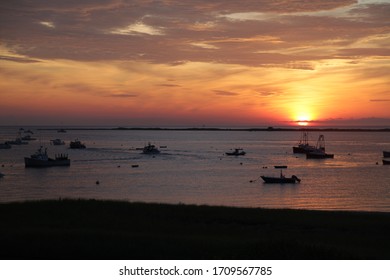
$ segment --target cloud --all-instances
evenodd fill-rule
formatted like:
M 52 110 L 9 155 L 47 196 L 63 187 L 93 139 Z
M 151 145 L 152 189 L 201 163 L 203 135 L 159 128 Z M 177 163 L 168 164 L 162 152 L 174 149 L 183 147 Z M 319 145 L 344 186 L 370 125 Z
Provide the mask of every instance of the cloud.
M 207 43 L 197 42 L 193 42 L 195 43 L 191 43 L 191 45 L 202 48 L 207 49 L 219 49 L 219 48 L 213 45 Z
M 227 0 L 186 2 L 175 0 L 157 2 L 136 0 L 129 2 L 116 0 L 58 1 L 37 0 L 32 5 L 26 0 L 2 2 L 0 12 L 2 20 L 1 38 L 9 50 L 32 59 L 63 59 L 81 61 L 101 61 L 106 60 L 139 61 L 177 65 L 187 62 L 204 62 L 243 65 L 253 67 L 279 67 L 309 70 L 316 69 L 316 61 L 330 59 L 361 59 L 375 55 L 388 55 L 389 23 L 386 17 L 390 8 L 390 4 L 370 5 L 359 5 L 353 0 L 273 1 L 243 1 Z M 336 14 L 336 9 L 343 9 L 343 14 Z M 368 47 L 364 41 L 371 37 Z
M 279 93 L 275 91 L 264 91 L 260 90 L 262 91 L 256 91 L 261 95 L 259 96 L 268 97 L 279 95 Z
M 180 85 L 176 84 L 159 84 L 156 86 L 167 87 L 182 87 Z
M 123 28 L 117 28 L 110 31 L 111 34 L 126 35 L 141 35 L 143 34 L 155 36 L 159 36 L 164 35 L 163 28 L 159 27 L 155 27 L 145 24 L 141 22 L 137 22 L 133 24 L 131 24 Z
M 42 21 L 38 23 L 46 27 L 51 28 L 55 28 L 55 24 L 52 22 L 46 21 Z
M 9 56 L 4 55 L 0 55 L 0 60 L 6 60 L 21 63 L 32 63 L 41 62 L 40 60 L 28 58 L 23 57 Z
M 213 90 L 213 91 L 216 95 L 223 96 L 235 96 L 239 95 L 238 93 L 234 92 L 219 90 Z
M 390 102 L 390 99 L 371 99 L 368 101 L 373 102 Z
M 107 97 L 122 98 L 133 98 L 138 97 L 138 94 L 128 93 L 121 93 L 119 94 L 112 94 L 106 95 Z

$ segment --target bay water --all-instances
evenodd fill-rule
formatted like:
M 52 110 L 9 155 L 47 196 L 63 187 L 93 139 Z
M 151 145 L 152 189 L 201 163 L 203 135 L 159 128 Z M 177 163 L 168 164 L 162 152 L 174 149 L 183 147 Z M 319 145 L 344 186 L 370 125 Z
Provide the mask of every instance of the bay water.
M 390 132 L 356 131 L 314 131 L 309 134 L 311 144 L 315 145 L 319 134 L 325 134 L 326 152 L 335 154 L 334 159 L 306 159 L 305 155 L 293 154 L 292 147 L 296 145 L 301 136 L 301 131 L 216 131 L 194 130 L 69 130 L 65 133 L 59 133 L 55 130 L 29 128 L 34 132 L 33 137 L 38 138 L 25 145 L 15 145 L 10 149 L 0 149 L 0 172 L 5 175 L 0 181 L 0 202 L 67 198 L 100 199 L 165 203 L 178 204 L 217 205 L 245 207 L 308 209 L 390 212 L 390 166 L 382 165 L 382 150 L 390 150 Z M 62 153 L 68 154 L 71 161 L 71 167 L 25 168 L 24 158 L 34 153 L 40 146 L 48 147 L 49 157 Z M 302 180 L 299 184 L 264 184 L 260 175 L 279 176 L 280 170 L 274 169 L 274 165 L 285 165 L 289 167 L 283 171 L 286 176 L 296 175 Z M 17 138 L 18 127 L 1 127 L 0 132 L 0 143 Z M 160 148 L 161 153 L 156 155 L 144 155 L 139 149 L 150 142 Z M 88 148 L 80 150 L 69 149 L 69 142 L 76 139 L 84 143 Z M 235 148 L 243 148 L 246 152 L 246 156 L 226 156 L 225 153 Z M 50 140 L 60 138 L 67 143 L 62 146 L 50 146 Z

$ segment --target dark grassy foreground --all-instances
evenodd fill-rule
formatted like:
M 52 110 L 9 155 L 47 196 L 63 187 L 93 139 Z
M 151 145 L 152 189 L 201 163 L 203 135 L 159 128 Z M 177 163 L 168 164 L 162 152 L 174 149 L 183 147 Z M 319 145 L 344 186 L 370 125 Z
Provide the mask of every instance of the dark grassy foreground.
M 0 259 L 390 259 L 390 213 L 334 212 L 291 210 L 244 209 L 239 208 L 150 204 L 88 200 L 62 200 L 58 201 L 48 201 L 0 204 Z

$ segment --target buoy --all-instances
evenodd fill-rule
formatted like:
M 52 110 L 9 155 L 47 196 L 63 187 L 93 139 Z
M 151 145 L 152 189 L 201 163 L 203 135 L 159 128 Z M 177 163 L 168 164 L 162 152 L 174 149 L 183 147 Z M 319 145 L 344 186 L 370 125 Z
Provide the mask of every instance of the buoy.
M 96 183 L 98 185 L 101 183 L 97 180 Z

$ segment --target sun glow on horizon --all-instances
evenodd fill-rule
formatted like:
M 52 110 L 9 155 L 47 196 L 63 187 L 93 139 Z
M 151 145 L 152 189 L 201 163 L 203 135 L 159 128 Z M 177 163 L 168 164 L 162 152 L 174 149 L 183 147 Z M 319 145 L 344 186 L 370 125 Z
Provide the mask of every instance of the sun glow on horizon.
M 294 118 L 293 117 L 293 122 L 298 125 L 301 126 L 309 126 L 310 124 L 313 120 L 312 114 L 311 114 L 307 112 L 303 113 L 302 112 L 297 114 L 296 114 Z
M 309 125 L 309 121 L 307 120 L 299 120 L 295 122 L 300 126 L 308 126 Z

